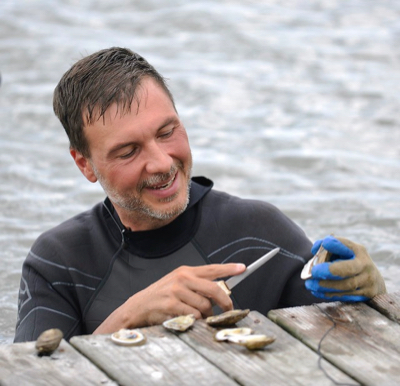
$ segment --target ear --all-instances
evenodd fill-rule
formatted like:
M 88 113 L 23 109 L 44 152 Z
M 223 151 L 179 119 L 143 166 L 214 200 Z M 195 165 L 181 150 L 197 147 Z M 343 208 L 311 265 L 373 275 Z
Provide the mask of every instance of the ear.
M 84 157 L 81 153 L 76 150 L 71 148 L 70 153 L 76 164 L 82 173 L 90 182 L 94 183 L 98 180 L 94 173 L 91 163 L 90 163 L 88 158 Z

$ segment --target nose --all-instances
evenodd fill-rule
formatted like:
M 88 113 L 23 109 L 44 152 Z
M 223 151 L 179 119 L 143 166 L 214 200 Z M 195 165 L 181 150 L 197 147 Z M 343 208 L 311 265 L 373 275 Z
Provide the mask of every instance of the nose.
M 161 145 L 155 142 L 154 142 L 148 146 L 146 150 L 146 172 L 149 174 L 165 173 L 169 173 L 173 164 L 173 159 Z

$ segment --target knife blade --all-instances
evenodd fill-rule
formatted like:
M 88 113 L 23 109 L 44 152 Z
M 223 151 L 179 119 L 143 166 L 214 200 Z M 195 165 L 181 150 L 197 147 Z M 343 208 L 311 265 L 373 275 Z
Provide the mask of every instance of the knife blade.
M 233 276 L 225 281 L 218 282 L 219 285 L 224 284 L 230 294 L 231 289 L 233 288 L 243 280 L 246 278 L 259 268 L 273 257 L 280 251 L 280 248 L 275 248 L 268 253 L 264 255 L 254 262 L 247 267 L 245 271 L 241 274 Z

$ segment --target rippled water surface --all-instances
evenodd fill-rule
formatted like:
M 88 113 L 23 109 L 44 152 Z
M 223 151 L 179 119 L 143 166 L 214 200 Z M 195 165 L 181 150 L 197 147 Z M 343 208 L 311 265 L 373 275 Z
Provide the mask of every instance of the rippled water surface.
M 202 174 L 214 179 L 216 187 L 238 195 L 268 200 L 279 207 L 303 227 L 312 240 L 333 232 L 365 244 L 386 279 L 389 291 L 400 290 L 400 2 L 363 0 L 219 0 L 215 1 L 41 0 L 1 0 L 0 5 L 0 69 L 2 80 L 0 91 L 0 306 L 0 343 L 9 343 L 13 339 L 21 265 L 32 243 L 40 233 L 103 199 L 102 189 L 85 181 L 69 156 L 67 138 L 52 111 L 52 92 L 60 77 L 76 60 L 99 49 L 115 45 L 128 47 L 142 54 L 168 79 L 176 100 L 178 109 L 188 131 L 194 157 L 194 175 Z

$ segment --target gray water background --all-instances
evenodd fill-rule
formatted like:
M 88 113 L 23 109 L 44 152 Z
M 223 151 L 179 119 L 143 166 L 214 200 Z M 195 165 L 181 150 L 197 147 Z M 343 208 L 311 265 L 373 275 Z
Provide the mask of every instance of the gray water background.
M 194 175 L 207 175 L 215 181 L 215 187 L 241 196 L 266 200 L 276 205 L 302 226 L 313 241 L 331 233 L 348 237 L 365 245 L 386 279 L 389 291 L 400 290 L 400 43 L 400 2 L 396 0 L 246 0 L 189 1 L 183 0 L 100 1 L 78 0 L 0 0 L 0 70 L 2 77 L 0 94 L 0 343 L 10 343 L 13 339 L 21 265 L 31 245 L 40 233 L 79 212 L 88 209 L 104 197 L 100 187 L 87 182 L 75 166 L 68 152 L 67 138 L 52 111 L 52 92 L 61 75 L 78 59 L 97 50 L 111 46 L 126 46 L 142 54 L 166 77 L 175 96 L 179 113 L 188 131 L 194 157 Z

